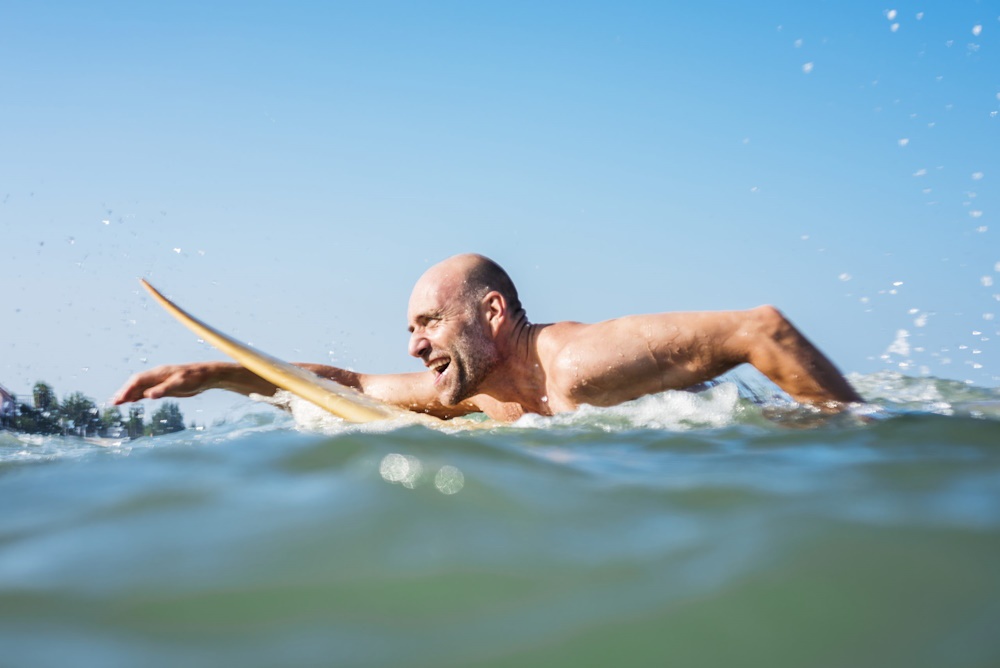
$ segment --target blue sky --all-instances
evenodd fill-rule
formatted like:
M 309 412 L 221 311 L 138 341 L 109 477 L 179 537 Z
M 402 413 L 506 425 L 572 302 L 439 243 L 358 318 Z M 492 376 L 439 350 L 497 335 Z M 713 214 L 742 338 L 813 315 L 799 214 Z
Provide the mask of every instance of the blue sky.
M 217 357 L 137 292 L 140 275 L 207 321 L 278 356 L 378 372 L 420 369 L 406 354 L 405 306 L 411 284 L 427 266 L 455 252 L 478 251 L 494 257 L 513 274 L 533 321 L 598 320 L 632 312 L 742 308 L 770 302 L 780 307 L 845 370 L 866 373 L 888 368 L 995 386 L 1000 376 L 1000 228 L 995 218 L 1000 207 L 1000 3 L 961 0 L 947 3 L 792 2 L 624 3 L 124 3 L 4 2 L 0 16 L 0 384 L 20 393 L 44 379 L 62 395 L 76 389 L 105 401 L 130 374 L 154 364 Z M 183 405 L 187 418 L 212 418 L 234 401 L 216 393 Z

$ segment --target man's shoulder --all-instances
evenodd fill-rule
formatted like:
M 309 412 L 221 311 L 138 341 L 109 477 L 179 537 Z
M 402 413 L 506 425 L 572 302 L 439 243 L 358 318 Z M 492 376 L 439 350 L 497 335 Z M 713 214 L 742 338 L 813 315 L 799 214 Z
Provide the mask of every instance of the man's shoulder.
M 553 324 L 546 329 L 545 336 L 540 336 L 538 350 L 550 386 L 557 388 L 567 396 L 572 396 L 592 374 L 591 368 L 602 349 L 602 342 L 599 334 L 602 322 L 593 324 L 567 321 Z
M 624 316 L 594 323 L 585 323 L 573 321 L 565 321 L 546 325 L 539 337 L 538 345 L 540 356 L 556 363 L 563 358 L 584 355 L 588 356 L 604 348 L 614 340 L 615 335 L 635 325 L 634 320 L 645 316 Z
M 574 342 L 587 332 L 594 325 L 575 321 L 562 321 L 554 323 L 536 326 L 540 329 L 537 340 L 540 352 L 555 352 Z
M 657 371 L 656 361 L 650 350 L 650 339 L 657 328 L 662 328 L 661 316 L 641 314 L 625 316 L 591 324 L 569 323 L 567 327 L 556 331 L 545 365 L 549 384 L 570 402 L 609 405 L 634 397 L 632 386 L 645 387 L 647 379 Z
M 573 321 L 563 321 L 541 326 L 536 342 L 536 349 L 540 360 L 547 373 L 553 373 L 555 367 L 564 362 L 567 357 L 572 357 L 575 349 L 587 336 L 587 332 L 592 325 Z

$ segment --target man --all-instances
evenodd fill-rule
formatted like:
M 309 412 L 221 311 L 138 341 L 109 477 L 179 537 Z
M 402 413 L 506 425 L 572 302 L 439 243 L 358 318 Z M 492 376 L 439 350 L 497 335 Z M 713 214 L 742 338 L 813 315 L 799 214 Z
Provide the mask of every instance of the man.
M 409 354 L 422 359 L 429 371 L 403 374 L 363 374 L 328 366 L 301 364 L 307 369 L 390 404 L 448 419 L 480 411 L 497 420 L 512 421 L 529 412 L 547 415 L 574 410 L 583 404 L 610 406 L 656 392 L 685 388 L 709 380 L 745 362 L 753 365 L 796 400 L 831 410 L 862 400 L 832 363 L 773 307 L 764 306 L 745 311 L 675 313 L 629 316 L 594 324 L 571 322 L 537 325 L 529 322 L 510 278 L 500 266 L 482 255 L 466 254 L 450 258 L 429 269 L 415 284 L 408 307 Z M 236 364 L 211 362 L 158 367 L 134 376 L 115 396 L 115 405 L 146 398 L 192 396 L 213 387 L 243 393 L 273 394 L 277 388 Z

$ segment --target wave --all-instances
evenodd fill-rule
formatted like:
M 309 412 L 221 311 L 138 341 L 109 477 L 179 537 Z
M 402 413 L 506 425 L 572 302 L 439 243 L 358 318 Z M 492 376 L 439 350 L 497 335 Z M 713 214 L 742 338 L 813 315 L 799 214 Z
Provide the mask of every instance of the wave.
M 505 430 L 539 429 L 610 432 L 638 430 L 661 430 L 679 432 L 743 425 L 796 427 L 826 425 L 862 425 L 871 420 L 913 412 L 1000 420 L 1000 389 L 976 387 L 959 381 L 929 377 L 910 377 L 896 372 L 886 371 L 866 375 L 854 374 L 848 379 L 869 404 L 856 406 L 841 415 L 831 415 L 809 406 L 800 405 L 759 374 L 741 371 L 724 376 L 701 391 L 669 391 L 647 396 L 612 407 L 583 406 L 576 411 L 553 416 L 527 415 L 510 425 L 497 425 L 494 429 Z M 410 425 L 404 421 L 351 426 L 304 401 L 287 394 L 267 401 L 289 408 L 299 429 L 335 435 L 346 430 L 380 433 Z M 453 429 L 462 430 L 463 421 L 456 421 Z
M 1000 539 L 1000 465 L 996 419 L 966 407 L 994 403 L 995 391 L 946 381 L 878 374 L 854 380 L 875 403 L 863 410 L 831 416 L 778 399 L 763 402 L 729 379 L 701 393 L 665 392 L 612 408 L 594 408 L 487 429 L 433 429 L 399 423 L 350 426 L 301 406 L 289 413 L 251 403 L 213 427 L 103 446 L 70 437 L 30 437 L 0 432 L 0 496 L 14 512 L 0 514 L 0 642 L 15 665 L 64 665 L 70 655 L 94 665 L 131 665 L 138 655 L 158 665 L 492 665 L 483 655 L 506 657 L 496 665 L 602 665 L 654 646 L 671 654 L 633 664 L 661 665 L 681 657 L 710 657 L 697 665 L 775 665 L 773 649 L 793 638 L 814 653 L 787 665 L 856 665 L 857 655 L 830 654 L 830 648 L 863 647 L 887 665 L 957 665 L 938 659 L 961 646 L 986 657 L 972 666 L 996 664 L 997 546 Z M 727 656 L 712 656 L 720 630 L 753 638 L 759 654 L 750 661 L 742 647 Z M 539 643 L 566 647 L 560 657 L 539 656 Z M 298 662 L 288 648 L 309 650 Z
M 869 403 L 834 416 L 796 403 L 762 377 L 744 373 L 728 375 L 710 387 L 700 392 L 670 391 L 647 396 L 613 407 L 584 406 L 575 412 L 550 416 L 528 415 L 511 424 L 492 424 L 483 415 L 451 422 L 444 431 L 455 434 L 480 432 L 486 423 L 490 433 L 512 435 L 546 431 L 556 437 L 642 432 L 664 435 L 736 429 L 757 429 L 766 432 L 808 428 L 863 429 L 875 423 L 906 415 L 928 415 L 971 418 L 991 422 L 1000 421 L 1000 389 L 979 387 L 953 380 L 929 377 L 911 377 L 895 372 L 885 371 L 866 375 L 853 374 L 848 379 Z M 412 427 L 411 421 L 399 420 L 356 425 L 345 422 L 296 397 L 284 393 L 239 407 L 211 427 L 158 437 L 129 440 L 84 439 L 62 436 L 42 436 L 0 431 L 0 465 L 25 464 L 100 454 L 123 455 L 137 448 L 165 447 L 175 444 L 210 444 L 239 440 L 256 433 L 295 431 L 328 436 L 385 434 Z M 278 406 L 288 411 L 263 409 L 260 402 Z

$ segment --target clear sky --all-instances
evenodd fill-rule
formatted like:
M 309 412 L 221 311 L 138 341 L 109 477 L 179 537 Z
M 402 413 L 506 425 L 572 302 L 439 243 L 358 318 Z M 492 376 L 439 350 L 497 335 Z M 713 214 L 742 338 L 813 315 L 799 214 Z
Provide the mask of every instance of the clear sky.
M 131 373 L 162 363 L 218 358 L 138 291 L 140 275 L 211 324 L 280 357 L 378 372 L 422 369 L 406 352 L 405 306 L 412 283 L 429 265 L 454 253 L 473 250 L 494 257 L 512 273 L 533 321 L 598 320 L 627 313 L 779 305 L 846 373 L 895 370 L 996 386 L 1000 369 L 1000 1 L 970 0 L 876 4 L 867 1 L 657 2 L 162 2 L 6 2 L 0 11 L 0 384 L 21 394 L 43 379 L 62 396 L 76 389 L 104 402 Z M 235 400 L 218 394 L 182 405 L 187 419 L 210 420 Z

